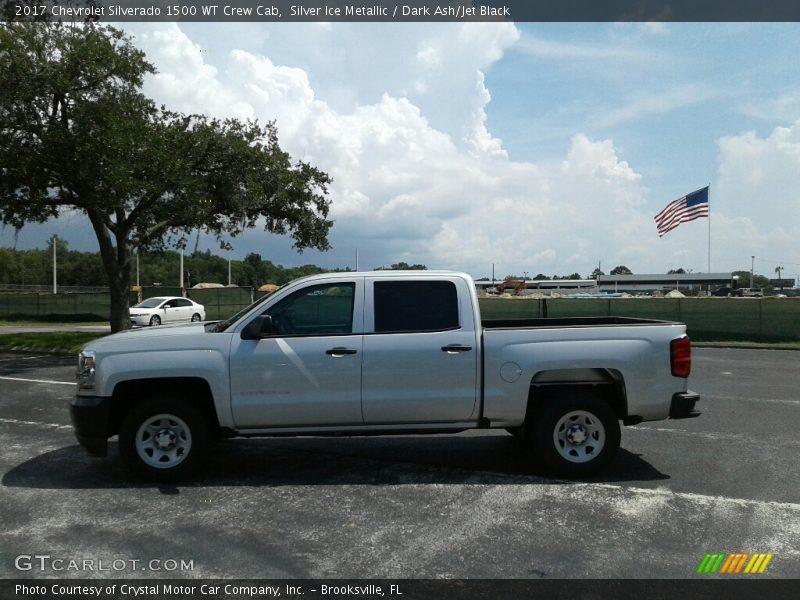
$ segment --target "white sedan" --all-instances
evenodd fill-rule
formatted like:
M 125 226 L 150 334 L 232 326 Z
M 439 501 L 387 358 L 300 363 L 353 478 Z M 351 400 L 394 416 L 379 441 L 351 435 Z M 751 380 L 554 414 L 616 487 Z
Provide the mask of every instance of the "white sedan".
M 146 326 L 154 326 L 162 324 L 180 322 L 196 322 L 205 320 L 205 311 L 204 306 L 186 298 L 180 297 L 152 297 L 130 308 L 131 325 Z

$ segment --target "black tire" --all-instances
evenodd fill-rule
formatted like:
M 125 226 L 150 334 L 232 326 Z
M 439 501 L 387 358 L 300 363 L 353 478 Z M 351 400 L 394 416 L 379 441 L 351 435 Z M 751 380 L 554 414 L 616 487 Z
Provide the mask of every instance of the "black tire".
M 524 446 L 525 436 L 525 428 L 521 426 L 506 428 L 506 431 L 514 437 L 514 443 L 518 446 Z
M 161 320 L 159 316 L 158 315 L 154 315 L 150 318 L 149 325 L 152 326 L 157 326 L 161 324 Z
M 569 390 L 544 399 L 533 423 L 529 425 L 529 444 L 536 461 L 550 474 L 567 477 L 579 477 L 594 474 L 608 466 L 616 455 L 620 445 L 620 427 L 618 418 L 604 398 L 585 394 L 586 392 Z
M 172 397 L 153 396 L 135 405 L 124 417 L 119 435 L 119 447 L 122 460 L 135 474 L 150 481 L 163 482 L 177 481 L 194 473 L 204 464 L 212 444 L 213 433 L 208 416 L 189 401 Z
M 200 314 L 196 313 L 194 313 L 191 318 L 192 323 L 193 322 L 197 322 L 201 321 L 201 318 Z

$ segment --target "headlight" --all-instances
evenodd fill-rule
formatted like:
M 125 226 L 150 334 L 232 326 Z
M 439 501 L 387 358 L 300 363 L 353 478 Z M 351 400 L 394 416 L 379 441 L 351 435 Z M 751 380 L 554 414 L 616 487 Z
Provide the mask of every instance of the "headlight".
M 94 389 L 95 383 L 95 353 L 91 351 L 80 352 L 76 378 L 78 382 L 79 389 L 86 390 Z

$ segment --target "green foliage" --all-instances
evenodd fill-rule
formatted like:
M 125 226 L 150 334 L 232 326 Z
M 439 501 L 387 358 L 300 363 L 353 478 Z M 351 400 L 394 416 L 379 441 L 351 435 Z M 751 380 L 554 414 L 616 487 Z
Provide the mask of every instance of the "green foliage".
M 0 248 L 0 284 L 49 286 L 52 282 L 52 246 L 46 250 L 19 250 Z M 331 271 L 311 264 L 295 267 L 286 267 L 262 260 L 259 254 L 248 254 L 245 260 L 231 260 L 231 281 L 233 285 L 257 288 L 266 283 L 284 284 L 299 277 Z M 59 239 L 57 253 L 58 263 L 58 286 L 104 287 L 108 285 L 99 253 L 69 251 L 65 241 Z M 178 251 L 143 251 L 139 257 L 139 278 L 141 285 L 148 286 L 158 283 L 164 285 L 177 285 L 180 280 L 180 256 Z M 184 256 L 185 284 L 188 288 L 202 282 L 228 284 L 228 260 L 207 250 Z M 133 261 L 135 273 L 136 257 Z
M 112 297 L 112 330 L 129 327 L 126 301 L 134 250 L 161 249 L 169 240 L 183 243 L 191 231 L 200 229 L 227 239 L 263 222 L 266 232 L 291 235 L 298 250 L 310 247 L 328 250 L 328 175 L 305 162 L 295 161 L 279 147 L 275 124 L 212 119 L 203 115 L 183 115 L 159 108 L 139 91 L 145 76 L 156 70 L 121 32 L 111 27 L 93 24 L 0 22 L 0 207 L 3 223 L 19 228 L 29 221 L 43 222 L 71 209 L 86 213 L 95 232 Z
M 91 332 L 33 332 L 31 333 L 9 334 L 0 335 L 0 347 L 7 348 L 28 348 L 40 350 L 58 350 L 66 352 L 78 352 L 85 344 L 108 334 Z
M 752 286 L 751 283 L 751 275 L 750 271 L 742 270 L 732 272 L 733 277 L 739 276 L 737 281 L 736 279 L 735 286 L 737 288 L 747 288 L 766 289 L 770 288 L 769 278 L 765 276 L 754 273 Z
M 388 267 L 382 266 L 376 267 L 375 270 L 427 270 L 427 266 L 420 264 L 414 264 L 412 265 L 405 262 L 399 262 L 393 264 Z
M 31 250 L 21 251 L 12 249 L 0 248 L 0 284 L 13 285 L 50 285 L 52 281 L 52 246 L 50 242 L 48 250 Z M 94 287 L 107 287 L 107 279 L 99 253 L 69 251 L 64 241 L 59 239 L 57 249 L 58 271 L 57 275 L 59 285 Z
M 629 275 L 633 274 L 631 270 L 627 267 L 623 265 L 620 265 L 611 270 L 610 275 Z

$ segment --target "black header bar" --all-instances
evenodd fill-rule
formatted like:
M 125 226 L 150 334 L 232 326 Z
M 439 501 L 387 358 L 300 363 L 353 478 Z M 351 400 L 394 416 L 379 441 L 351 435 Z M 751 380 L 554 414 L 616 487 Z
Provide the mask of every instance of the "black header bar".
M 227 22 L 482 22 L 493 21 L 542 22 L 751 22 L 800 21 L 800 0 L 475 0 L 248 0 L 0 0 L 0 15 L 7 20 L 41 20 L 45 18 L 67 21 L 132 22 L 161 21 Z
M 277 598 L 288 600 L 339 600 L 344 598 L 363 600 L 471 600 L 504 598 L 562 600 L 581 598 L 630 600 L 697 600 L 711 598 L 730 600 L 755 600 L 759 598 L 781 600 L 800 597 L 800 580 L 763 579 L 751 576 L 724 578 L 698 576 L 694 579 L 670 580 L 587 580 L 410 580 L 406 579 L 386 580 L 242 580 L 220 579 L 149 580 L 145 579 L 12 579 L 0 580 L 0 597 L 6 600 L 270 600 Z

